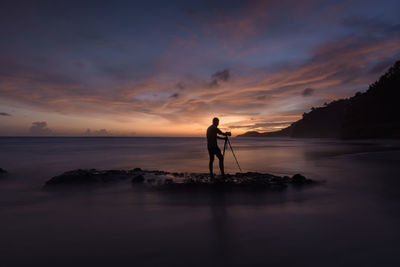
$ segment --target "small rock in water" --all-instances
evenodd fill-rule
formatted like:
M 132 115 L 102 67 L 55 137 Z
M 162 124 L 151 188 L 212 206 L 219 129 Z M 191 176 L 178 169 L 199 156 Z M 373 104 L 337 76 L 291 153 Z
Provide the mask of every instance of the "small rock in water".
M 302 175 L 300 174 L 297 174 L 293 175 L 291 179 L 291 183 L 298 185 L 309 183 L 313 182 L 311 181 L 313 180 L 308 179 Z
M 0 177 L 2 177 L 6 176 L 8 172 L 4 169 L 2 168 L 0 168 Z

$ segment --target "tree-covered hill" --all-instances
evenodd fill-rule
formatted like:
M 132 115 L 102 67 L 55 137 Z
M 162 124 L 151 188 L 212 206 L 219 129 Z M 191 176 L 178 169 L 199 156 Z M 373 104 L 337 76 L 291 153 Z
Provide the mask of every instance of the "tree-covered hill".
M 239 136 L 246 137 L 300 137 L 333 138 L 358 139 L 369 138 L 400 138 L 400 118 L 397 114 L 400 103 L 400 61 L 397 61 L 379 80 L 370 85 L 368 90 L 363 93 L 358 93 L 354 96 L 347 99 L 336 100 L 321 107 L 316 108 L 312 108 L 310 112 L 303 114 L 303 118 L 295 122 L 288 127 L 279 131 L 261 133 L 254 131 L 248 132 Z

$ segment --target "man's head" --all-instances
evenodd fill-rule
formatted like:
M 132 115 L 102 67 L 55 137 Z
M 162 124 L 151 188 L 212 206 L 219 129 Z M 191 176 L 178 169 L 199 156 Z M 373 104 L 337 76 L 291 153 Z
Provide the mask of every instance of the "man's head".
M 213 124 L 214 126 L 218 126 L 219 124 L 219 120 L 216 116 L 214 119 L 213 117 Z

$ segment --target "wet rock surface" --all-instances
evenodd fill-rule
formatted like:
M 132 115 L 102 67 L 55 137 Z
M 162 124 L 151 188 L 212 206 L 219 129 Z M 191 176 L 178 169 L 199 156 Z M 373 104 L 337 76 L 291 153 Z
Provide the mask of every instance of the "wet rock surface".
M 85 169 L 78 169 L 76 170 L 68 171 L 60 175 L 54 177 L 47 181 L 45 185 L 47 186 L 58 185 L 67 185 L 84 184 L 107 183 L 117 182 L 118 181 L 127 179 L 132 177 L 131 171 L 119 170 L 107 170 Z
M 284 189 L 289 185 L 301 186 L 302 185 L 315 183 L 315 181 L 307 178 L 300 174 L 296 174 L 291 177 L 287 176 L 278 176 L 266 173 L 251 172 L 231 174 L 226 174 L 225 177 L 219 177 L 211 180 L 208 173 L 184 173 L 170 172 L 155 170 L 143 170 L 139 168 L 130 170 L 108 170 L 86 169 L 79 169 L 66 172 L 52 178 L 45 183 L 45 188 L 67 185 L 85 185 L 98 184 L 96 185 L 111 184 L 125 180 L 130 181 L 133 187 L 140 186 L 146 186 L 159 189 L 176 189 L 180 190 L 192 189 L 229 188 L 271 190 L 280 190 Z

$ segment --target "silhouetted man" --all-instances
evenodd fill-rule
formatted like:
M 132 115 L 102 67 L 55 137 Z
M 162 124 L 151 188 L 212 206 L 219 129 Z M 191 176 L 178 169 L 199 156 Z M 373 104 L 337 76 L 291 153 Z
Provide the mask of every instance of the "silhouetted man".
M 209 157 L 210 158 L 209 163 L 209 167 L 210 175 L 211 179 L 214 179 L 213 168 L 214 156 L 216 155 L 218 157 L 219 161 L 219 165 L 221 173 L 222 178 L 223 177 L 225 176 L 224 171 L 224 162 L 223 164 L 224 159 L 220 149 L 219 148 L 217 144 L 217 139 L 220 139 L 225 140 L 230 133 L 228 132 L 224 133 L 217 127 L 219 124 L 219 119 L 217 118 L 213 118 L 213 124 L 207 128 L 207 138 Z M 218 134 L 226 137 L 223 138 L 218 136 Z

